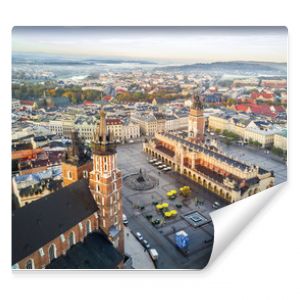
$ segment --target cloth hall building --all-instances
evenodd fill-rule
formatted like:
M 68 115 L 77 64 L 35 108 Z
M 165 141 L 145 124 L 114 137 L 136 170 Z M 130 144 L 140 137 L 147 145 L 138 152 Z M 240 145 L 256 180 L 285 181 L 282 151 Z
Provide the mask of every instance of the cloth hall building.
M 204 139 L 204 135 L 203 106 L 199 97 L 196 97 L 189 116 L 189 129 L 187 135 L 182 132 L 162 133 L 156 133 L 154 137 L 145 141 L 143 146 L 144 150 L 148 155 L 158 159 L 164 163 L 172 167 L 173 170 L 183 175 L 188 177 L 210 191 L 218 195 L 225 200 L 231 203 L 255 194 L 268 188 L 274 185 L 274 175 L 273 171 L 267 171 L 256 165 L 248 165 L 233 158 L 223 153 L 215 147 L 205 144 Z

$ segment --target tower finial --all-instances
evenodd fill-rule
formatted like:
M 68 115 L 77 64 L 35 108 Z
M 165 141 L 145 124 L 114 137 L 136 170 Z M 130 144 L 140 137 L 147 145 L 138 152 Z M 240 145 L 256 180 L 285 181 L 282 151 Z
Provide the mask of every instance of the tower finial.
M 100 131 L 99 133 L 102 140 L 102 142 L 106 142 L 107 137 L 107 133 L 106 120 L 105 118 L 106 114 L 102 105 L 100 112 Z

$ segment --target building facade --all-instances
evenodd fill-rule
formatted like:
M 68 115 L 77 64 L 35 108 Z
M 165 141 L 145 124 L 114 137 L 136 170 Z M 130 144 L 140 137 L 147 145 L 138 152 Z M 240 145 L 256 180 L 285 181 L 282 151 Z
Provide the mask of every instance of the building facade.
M 127 124 L 124 124 L 123 127 L 123 139 L 124 141 L 128 141 L 132 139 L 136 139 L 140 137 L 140 126 L 137 124 L 135 124 L 131 122 Z
M 77 132 L 78 130 L 79 137 L 87 141 L 91 141 L 93 136 L 93 132 L 95 131 L 96 126 L 95 122 L 91 121 L 85 121 L 87 120 L 81 121 L 81 120 L 79 121 L 75 121 L 75 128 Z
M 206 145 L 201 145 L 189 141 L 177 135 L 168 133 L 156 134 L 154 138 L 144 143 L 144 150 L 149 156 L 154 157 L 160 160 L 171 167 L 175 171 L 183 175 L 188 177 L 210 191 L 218 195 L 227 201 L 231 203 L 247 197 L 273 186 L 274 182 L 274 175 L 272 171 L 265 170 L 255 165 L 248 165 L 225 155 L 221 152 Z
M 165 128 L 165 132 L 172 131 L 180 130 L 188 128 L 188 116 L 179 117 L 175 116 L 171 115 L 173 116 L 166 116 Z
M 121 142 L 123 139 L 123 122 L 118 118 L 107 118 L 106 121 L 106 125 L 108 130 L 113 136 L 115 141 L 117 142 Z
M 144 114 L 140 113 L 134 113 L 136 114 L 132 114 L 131 119 L 134 123 L 138 124 L 140 127 L 141 134 L 145 135 L 146 136 L 153 136 L 157 131 L 157 121 L 155 117 L 152 113 L 148 113 Z
M 284 130 L 283 131 L 274 135 L 274 147 L 280 149 L 284 151 L 287 151 L 287 132 L 288 131 Z
M 49 121 L 49 128 L 51 132 L 59 136 L 63 136 L 63 122 L 60 120 L 53 120 Z
M 275 134 L 281 130 L 270 123 L 266 121 L 256 121 L 249 118 L 232 117 L 221 115 L 210 115 L 209 118 L 208 126 L 210 130 L 219 130 L 220 132 L 227 131 L 232 132 L 240 136 L 243 141 L 248 143 L 255 142 L 259 143 L 262 148 L 271 147 L 274 143 L 274 138 Z

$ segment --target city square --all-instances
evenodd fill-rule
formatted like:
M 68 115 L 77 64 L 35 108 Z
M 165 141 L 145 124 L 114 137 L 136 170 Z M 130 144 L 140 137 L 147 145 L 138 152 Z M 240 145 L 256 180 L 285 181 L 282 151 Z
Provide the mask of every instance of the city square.
M 133 233 L 140 232 L 150 245 L 158 250 L 159 254 L 159 258 L 157 264 L 158 268 L 193 268 L 196 262 L 201 267 L 209 257 L 212 249 L 213 235 L 213 225 L 210 221 L 209 213 L 216 209 L 213 203 L 217 201 L 220 205 L 220 208 L 228 204 L 222 199 L 191 180 L 173 171 L 165 173 L 160 171 L 154 166 L 149 163 L 150 158 L 143 152 L 142 143 L 138 142 L 133 144 L 119 145 L 117 161 L 123 176 L 137 172 L 141 169 L 158 180 L 159 184 L 151 190 L 143 191 L 135 191 L 123 185 L 123 208 L 129 222 L 128 227 Z M 175 219 L 167 220 L 161 227 L 154 227 L 145 216 L 152 215 L 154 219 L 157 215 L 161 218 L 152 202 L 160 202 L 167 202 L 171 208 L 177 209 L 179 213 Z M 190 238 L 190 248 L 188 254 L 184 254 L 176 248 L 175 241 L 175 232 L 185 230 L 188 234 Z M 191 226 L 183 217 L 187 212 L 197 211 L 209 221 L 198 228 Z M 263 160 L 267 167 L 272 165 L 276 170 L 276 176 L 285 177 L 286 166 L 282 163 L 266 159 L 258 154 L 253 154 L 249 159 Z M 174 189 L 179 190 L 179 188 L 186 185 L 190 186 L 192 190 L 192 194 L 186 199 L 179 195 L 175 200 L 169 200 L 166 194 L 170 190 Z M 174 203 L 182 203 L 182 208 L 178 209 Z M 234 154 L 244 149 L 237 148 Z M 138 207 L 144 207 L 142 211 Z

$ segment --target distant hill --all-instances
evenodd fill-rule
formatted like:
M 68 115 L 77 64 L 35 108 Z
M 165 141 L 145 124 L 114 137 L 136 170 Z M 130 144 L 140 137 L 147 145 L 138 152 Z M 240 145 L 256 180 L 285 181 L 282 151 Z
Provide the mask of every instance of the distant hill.
M 59 65 L 84 65 L 107 64 L 122 64 L 126 63 L 135 64 L 142 64 L 147 65 L 151 64 L 155 65 L 156 63 L 150 61 L 142 60 L 127 60 L 123 59 L 89 58 L 68 58 L 56 56 L 39 55 L 27 54 L 22 54 L 14 53 L 12 56 L 12 60 L 13 64 L 36 64 Z
M 217 73 L 243 74 L 259 74 L 286 75 L 287 64 L 285 63 L 264 62 L 246 61 L 233 61 L 229 62 L 225 62 L 203 63 L 199 63 L 187 65 L 171 66 L 156 68 L 156 70 L 175 72 L 198 72 Z

